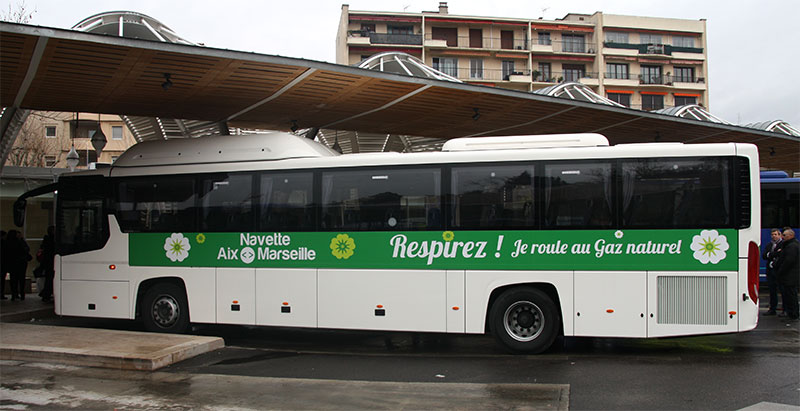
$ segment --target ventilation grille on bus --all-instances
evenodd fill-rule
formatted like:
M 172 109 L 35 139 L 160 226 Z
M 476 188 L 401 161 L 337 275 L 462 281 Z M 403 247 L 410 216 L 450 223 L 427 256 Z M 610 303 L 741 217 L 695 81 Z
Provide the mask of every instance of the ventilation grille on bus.
M 727 325 L 726 277 L 667 276 L 658 276 L 657 281 L 658 292 L 657 299 L 657 324 L 686 324 L 709 325 Z
M 750 227 L 751 223 L 751 187 L 750 176 L 749 159 L 744 157 L 737 157 L 737 164 L 736 166 L 738 187 L 736 191 L 739 204 L 736 209 L 739 210 L 738 221 L 737 227 L 741 229 Z

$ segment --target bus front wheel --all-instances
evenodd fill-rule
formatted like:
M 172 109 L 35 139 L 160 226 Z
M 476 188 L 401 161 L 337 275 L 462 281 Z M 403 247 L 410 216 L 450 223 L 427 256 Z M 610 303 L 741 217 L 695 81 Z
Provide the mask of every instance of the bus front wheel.
M 551 298 L 543 291 L 532 287 L 516 287 L 505 291 L 499 296 L 492 306 L 490 312 L 490 329 L 497 340 L 503 345 L 513 352 L 520 353 L 536 354 L 545 351 L 551 346 L 558 334 L 560 319 L 555 305 Z
M 182 287 L 172 283 L 161 283 L 153 286 L 148 289 L 143 297 L 141 315 L 146 329 L 151 332 L 174 333 L 183 333 L 187 331 L 189 327 L 189 321 L 188 304 L 185 291 Z

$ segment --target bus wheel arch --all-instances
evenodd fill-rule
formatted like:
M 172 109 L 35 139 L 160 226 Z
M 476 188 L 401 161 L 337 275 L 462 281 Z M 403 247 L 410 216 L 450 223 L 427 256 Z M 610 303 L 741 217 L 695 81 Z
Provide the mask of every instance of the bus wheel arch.
M 190 322 L 188 299 L 185 285 L 182 279 L 173 277 L 148 279 L 140 284 L 137 300 L 137 314 L 141 319 L 146 329 L 151 332 L 174 333 L 184 333 L 189 330 Z
M 533 354 L 540 353 L 550 348 L 557 337 L 563 334 L 563 324 L 558 294 L 553 284 L 541 283 L 513 284 L 497 288 L 491 294 L 487 308 L 486 327 L 501 344 L 512 352 Z

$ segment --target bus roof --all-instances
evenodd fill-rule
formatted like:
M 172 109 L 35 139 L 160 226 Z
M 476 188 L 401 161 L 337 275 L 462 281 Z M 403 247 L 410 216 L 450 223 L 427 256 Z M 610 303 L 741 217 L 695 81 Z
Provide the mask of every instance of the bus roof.
M 800 178 L 791 177 L 784 171 L 760 171 L 760 179 L 762 184 L 777 183 L 800 183 Z
M 136 144 L 123 153 L 114 163 L 113 167 L 128 167 L 174 165 L 203 164 L 226 162 L 266 161 L 283 160 L 295 158 L 313 158 L 338 156 L 338 153 L 319 143 L 290 133 L 274 132 L 270 133 L 235 136 L 210 136 L 195 138 L 174 139 L 162 141 L 147 141 Z

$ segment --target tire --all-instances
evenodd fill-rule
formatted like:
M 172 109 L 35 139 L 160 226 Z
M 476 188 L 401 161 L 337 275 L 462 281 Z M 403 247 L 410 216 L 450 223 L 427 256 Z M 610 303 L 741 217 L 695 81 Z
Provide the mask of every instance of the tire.
M 148 289 L 143 298 L 140 313 L 142 319 L 145 327 L 150 332 L 173 333 L 184 333 L 188 331 L 189 327 L 189 315 L 187 298 L 184 288 L 173 283 L 158 283 Z
M 544 292 L 538 289 L 530 287 L 516 287 L 505 291 L 496 299 L 490 310 L 489 323 L 491 332 L 500 343 L 514 353 L 538 354 L 550 348 L 558 334 L 560 327 L 560 315 L 552 299 Z

